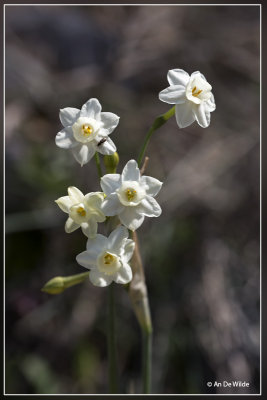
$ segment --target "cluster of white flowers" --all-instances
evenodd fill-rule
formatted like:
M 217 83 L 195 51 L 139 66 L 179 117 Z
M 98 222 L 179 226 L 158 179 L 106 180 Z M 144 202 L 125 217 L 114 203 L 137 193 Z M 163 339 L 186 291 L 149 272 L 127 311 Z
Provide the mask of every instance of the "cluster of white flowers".
M 127 228 L 133 231 L 140 227 L 144 220 L 145 216 L 156 217 L 161 214 L 161 209 L 154 197 L 160 190 L 162 183 L 157 179 L 147 176 L 141 176 L 136 160 L 130 160 L 123 169 L 122 174 L 106 174 L 101 179 L 101 187 L 104 192 L 95 192 L 84 195 L 77 187 L 69 187 L 67 196 L 60 197 L 56 202 L 62 211 L 69 215 L 65 225 L 65 232 L 70 233 L 81 227 L 83 233 L 88 237 L 87 250 L 77 256 L 77 263 L 91 270 L 89 277 L 92 283 L 97 286 L 107 286 L 113 281 L 124 284 L 130 282 L 132 278 L 132 270 L 128 263 L 132 256 L 134 249 L 134 241 L 128 238 L 128 232 Z M 120 118 L 115 114 L 101 112 L 101 105 L 97 99 L 90 99 L 80 110 L 73 108 L 66 108 L 60 111 L 60 119 L 64 127 L 56 136 L 56 144 L 60 147 L 71 150 L 76 160 L 82 165 L 88 162 L 94 155 L 96 151 L 106 155 L 111 155 L 116 151 L 116 147 L 108 136 L 118 124 Z M 108 238 L 97 233 L 99 223 L 105 221 L 107 216 L 115 216 L 117 215 L 122 225 L 114 230 Z
M 107 286 L 113 281 L 124 284 L 130 282 L 132 278 L 132 272 L 128 262 L 132 256 L 134 249 L 134 241 L 128 238 L 128 229 L 134 231 L 142 224 L 145 216 L 156 217 L 161 214 L 161 208 L 153 197 L 158 193 L 162 185 L 161 181 L 148 176 L 141 176 L 136 160 L 129 160 L 121 174 L 106 174 L 101 179 L 101 185 L 103 192 L 95 192 L 84 195 L 77 187 L 68 187 L 68 196 L 61 197 L 55 201 L 64 213 L 69 215 L 65 225 L 65 232 L 70 233 L 81 227 L 84 234 L 88 237 L 87 250 L 77 256 L 77 262 L 83 266 L 91 270 L 89 277 L 92 283 L 97 286 Z M 98 223 L 104 222 L 107 216 L 117 216 L 123 225 L 113 231 L 108 238 L 97 233 Z
M 89 277 L 94 286 L 107 286 L 113 281 L 123 284 L 130 282 L 132 278 L 132 272 L 129 262 L 133 254 L 135 245 L 134 241 L 128 238 L 128 229 L 134 231 L 140 227 L 146 217 L 159 217 L 162 209 L 154 198 L 161 189 L 162 182 L 152 177 L 142 176 L 135 160 L 129 160 L 125 166 L 121 174 L 105 174 L 100 181 L 102 192 L 95 192 L 84 195 L 77 187 L 68 187 L 68 195 L 59 198 L 56 202 L 62 211 L 69 215 L 65 225 L 65 232 L 70 233 L 81 227 L 82 231 L 88 238 L 86 250 L 77 256 L 77 263 L 91 270 Z M 98 152 L 104 155 L 113 155 L 117 148 L 109 136 L 117 126 L 120 118 L 115 114 L 108 112 L 101 112 L 102 108 L 98 100 L 93 98 L 85 103 L 80 110 L 75 108 L 65 108 L 60 111 L 59 117 L 64 128 L 56 134 L 56 143 L 59 147 L 70 150 L 77 161 L 83 166 Z M 170 86 L 159 93 L 159 98 L 164 102 L 175 105 L 175 113 L 178 126 L 182 128 L 189 126 L 196 120 L 200 126 L 207 127 L 210 122 L 210 112 L 215 110 L 214 98 L 211 92 L 211 86 L 200 72 L 195 72 L 190 76 L 184 71 L 180 69 L 169 70 L 167 76 Z M 99 223 L 104 222 L 106 217 L 117 216 L 122 226 L 118 227 L 107 237 L 97 233 Z

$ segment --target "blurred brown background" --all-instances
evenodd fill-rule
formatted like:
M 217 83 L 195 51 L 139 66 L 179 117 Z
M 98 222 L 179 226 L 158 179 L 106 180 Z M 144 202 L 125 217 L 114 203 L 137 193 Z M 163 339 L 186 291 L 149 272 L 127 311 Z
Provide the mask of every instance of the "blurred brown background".
M 67 187 L 74 184 L 85 193 L 99 189 L 94 161 L 81 168 L 68 153 L 54 144 L 54 137 L 61 128 L 58 116 L 59 109 L 69 106 L 79 108 L 90 98 L 97 97 L 106 111 L 114 112 L 121 117 L 119 126 L 112 135 L 120 154 L 119 173 L 129 159 L 136 158 L 145 134 L 155 117 L 172 107 L 158 100 L 158 92 L 168 86 L 166 77 L 168 69 L 181 68 L 190 73 L 199 69 L 213 87 L 217 109 L 211 116 L 211 126 L 204 130 L 196 124 L 180 131 L 173 118 L 155 134 L 146 154 L 151 158 L 146 173 L 165 182 L 158 199 L 164 211 L 159 219 L 146 219 L 138 232 L 142 247 L 154 326 L 153 373 L 153 393 L 259 393 L 259 340 L 259 128 L 259 60 L 260 10 L 257 6 L 6 6 L 6 130 L 5 134 L 6 198 L 6 392 L 27 394 L 107 393 L 106 305 L 107 294 L 105 289 L 95 288 L 88 281 L 57 296 L 50 296 L 39 291 L 45 282 L 56 275 L 69 275 L 85 271 L 74 259 L 84 249 L 86 240 L 80 230 L 68 235 L 64 231 L 65 216 L 53 201 L 66 193 Z M 139 328 L 131 309 L 127 294 L 119 284 L 116 289 L 118 341 L 121 393 L 140 393 L 141 342 Z M 207 388 L 206 382 L 215 381 L 243 380 L 250 383 L 250 388 Z

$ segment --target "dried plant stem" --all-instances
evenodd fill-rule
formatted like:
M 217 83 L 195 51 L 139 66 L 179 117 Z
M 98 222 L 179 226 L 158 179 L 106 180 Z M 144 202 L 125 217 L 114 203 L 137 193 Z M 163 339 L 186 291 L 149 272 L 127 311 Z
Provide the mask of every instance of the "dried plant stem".
M 129 286 L 129 294 L 135 314 L 139 323 L 142 333 L 142 361 L 143 393 L 148 394 L 151 392 L 151 372 L 152 350 L 152 324 L 149 304 L 142 261 L 140 253 L 138 240 L 136 232 L 132 232 L 132 237 L 135 242 L 135 250 L 131 262 L 133 273 L 133 278 Z
M 172 108 L 165 113 L 157 117 L 148 131 L 145 137 L 144 142 L 140 151 L 137 162 L 138 162 L 138 166 L 140 167 L 142 161 L 147 147 L 149 143 L 151 137 L 155 130 L 159 128 L 171 118 L 175 113 L 175 106 L 172 107 Z
M 143 175 L 147 167 L 148 161 L 149 163 L 149 157 L 146 156 L 144 161 L 143 164 L 142 168 L 140 170 L 140 174 Z

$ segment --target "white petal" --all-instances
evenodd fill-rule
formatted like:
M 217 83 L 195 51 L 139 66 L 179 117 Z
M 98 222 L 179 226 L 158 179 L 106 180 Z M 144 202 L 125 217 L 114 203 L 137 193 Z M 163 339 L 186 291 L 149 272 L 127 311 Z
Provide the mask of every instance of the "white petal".
M 70 196 L 63 196 L 56 200 L 55 201 L 62 211 L 66 213 L 69 213 L 69 209 L 73 204 L 73 203 L 69 197 Z
M 69 187 L 68 188 L 68 194 L 72 202 L 72 204 L 75 204 L 83 202 L 84 198 L 84 196 L 82 192 L 77 188 L 73 186 Z
M 89 253 L 97 255 L 94 257 L 97 258 L 99 254 L 103 251 L 103 249 L 107 248 L 108 244 L 108 239 L 104 236 L 100 234 L 97 234 L 95 238 L 87 241 L 86 247 Z
M 101 178 L 100 183 L 102 189 L 104 193 L 108 196 L 112 193 L 116 191 L 116 189 L 120 187 L 120 174 L 106 174 Z
M 201 127 L 205 128 L 209 126 L 210 122 L 210 113 L 207 108 L 206 110 L 205 103 L 201 103 L 200 105 L 196 105 L 193 109 L 193 110 L 196 120 Z
M 132 159 L 133 160 L 128 161 L 123 170 L 122 173 L 121 178 L 122 176 L 122 182 L 125 181 L 139 181 L 140 179 L 140 171 L 138 167 L 138 165 L 136 161 Z
M 151 196 L 156 196 L 160 190 L 162 186 L 163 183 L 158 180 L 158 179 L 148 176 L 142 176 L 141 179 L 141 184 L 145 189 L 147 194 Z
M 105 129 L 106 133 L 106 134 L 110 134 L 117 126 L 119 122 L 120 117 L 113 113 L 109 112 L 102 112 L 100 116 L 100 118 L 103 124 L 103 129 Z
M 67 107 L 68 108 L 61 109 L 60 112 L 59 117 L 61 122 L 64 127 L 71 126 L 74 124 L 79 117 L 80 113 L 80 110 L 75 108 Z
M 80 145 L 79 145 L 71 150 L 75 158 L 81 165 L 82 166 L 91 160 L 91 159 L 94 155 L 96 150 L 95 151 L 95 146 L 91 143 Z
M 175 86 L 170 86 L 163 90 L 159 93 L 159 98 L 160 100 L 169 104 L 180 104 L 185 102 L 186 101 L 185 92 L 185 87 L 181 85 L 173 85 Z
M 216 106 L 214 96 L 212 93 L 211 96 L 209 100 L 205 102 L 206 108 L 209 112 L 213 112 L 216 108 Z
M 198 76 L 202 78 L 203 80 L 207 81 L 204 75 L 198 71 L 196 71 L 191 74 L 191 78 L 195 77 L 199 77 Z
M 102 203 L 104 199 L 104 194 L 101 192 L 92 192 L 87 194 L 86 194 L 84 198 L 84 203 L 90 207 L 98 209 L 100 209 Z
M 94 218 L 96 222 L 104 222 L 106 218 L 104 214 L 101 209 L 101 206 L 103 202 L 104 198 L 104 194 L 101 192 L 94 192 L 92 193 L 88 193 L 84 198 L 83 202 L 90 210 L 90 218 Z
M 133 273 L 132 275 L 132 270 L 129 264 L 125 263 L 123 263 L 121 267 L 117 273 L 113 276 L 113 280 L 117 283 L 121 284 L 125 284 L 129 283 L 132 279 Z
M 117 193 L 112 193 L 106 198 L 102 204 L 101 209 L 103 213 L 107 216 L 114 216 L 122 212 L 124 208 L 124 207 L 119 200 Z
M 74 222 L 72 218 L 68 218 L 65 224 L 65 231 L 66 233 L 70 233 L 78 229 L 80 225 L 75 222 Z
M 125 207 L 124 211 L 118 215 L 119 218 L 122 224 L 126 226 L 129 229 L 133 231 L 134 231 L 140 227 L 144 220 L 144 216 L 143 214 L 139 214 L 137 210 L 135 209 L 138 207 Z
M 80 265 L 88 269 L 96 268 L 97 262 L 96 258 L 93 257 L 89 252 L 85 251 L 83 251 L 83 252 L 77 255 L 76 260 Z
M 82 223 L 81 226 L 83 232 L 85 236 L 86 236 L 91 239 L 95 238 L 96 237 L 98 225 L 95 219 L 94 218 L 90 218 L 86 223 Z
M 124 243 L 125 241 L 128 237 L 128 231 L 125 227 L 121 226 L 119 226 L 119 227 L 112 231 L 108 239 L 108 249 L 118 255 L 120 255 L 123 251 L 124 247 Z
M 93 216 L 93 217 L 96 221 L 96 222 L 100 223 L 105 221 L 106 219 L 106 217 L 102 210 L 100 210 L 96 212 Z
M 98 100 L 94 98 L 93 98 L 89 100 L 82 106 L 80 114 L 80 117 L 87 117 L 92 118 L 99 121 L 100 119 L 100 115 L 102 107 Z
M 161 208 L 158 203 L 154 198 L 150 196 L 146 196 L 141 202 L 138 207 L 138 210 L 144 214 L 145 216 L 152 217 L 158 217 L 162 212 Z
M 104 287 L 109 286 L 113 279 L 113 276 L 111 275 L 106 275 L 102 274 L 96 269 L 95 269 L 91 271 L 89 275 L 89 278 L 91 282 L 94 286 Z
M 167 78 L 170 85 L 182 85 L 185 87 L 188 83 L 190 78 L 189 74 L 185 71 L 181 69 L 174 69 L 168 71 Z
M 55 142 L 57 146 L 61 148 L 68 149 L 72 148 L 78 145 L 78 144 L 73 135 L 73 132 L 71 127 L 66 127 L 68 128 L 65 128 L 59 132 L 57 134 L 55 138 Z
M 100 153 L 104 155 L 109 155 L 113 154 L 116 150 L 116 147 L 114 143 L 109 137 L 105 137 L 106 141 L 101 144 L 96 146 L 96 150 Z
M 195 117 L 192 110 L 192 107 L 189 101 L 188 101 L 183 104 L 176 105 L 175 108 L 175 114 L 177 123 L 180 128 L 184 128 L 190 125 L 195 121 Z
M 128 262 L 132 257 L 135 247 L 135 242 L 133 240 L 129 239 L 127 239 L 125 244 L 124 247 L 124 251 L 121 257 L 126 262 Z

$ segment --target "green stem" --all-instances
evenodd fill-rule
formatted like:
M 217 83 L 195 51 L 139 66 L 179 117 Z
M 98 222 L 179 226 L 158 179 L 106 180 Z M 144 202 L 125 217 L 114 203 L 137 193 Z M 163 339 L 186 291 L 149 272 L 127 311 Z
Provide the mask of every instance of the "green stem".
M 155 130 L 159 128 L 171 118 L 175 113 L 175 106 L 172 107 L 172 108 L 165 113 L 157 117 L 148 131 L 145 137 L 145 139 L 138 157 L 138 166 L 140 167 L 143 158 L 151 137 Z
M 97 169 L 97 171 L 98 173 L 99 178 L 100 180 L 103 174 L 102 173 L 101 165 L 100 164 L 100 160 L 98 152 L 96 152 L 95 154 L 95 158 Z
M 142 350 L 143 356 L 143 368 L 142 366 L 143 374 L 143 393 L 146 394 L 150 394 L 151 392 L 151 374 L 152 352 L 152 330 L 148 330 L 142 329 L 142 340 L 143 352 Z
M 108 288 L 108 363 L 109 389 L 109 393 L 113 394 L 118 393 L 118 386 L 117 365 L 116 342 L 115 333 L 115 314 L 114 291 L 114 283 L 112 282 Z
M 64 284 L 65 288 L 68 288 L 74 285 L 81 283 L 86 279 L 89 277 L 90 272 L 86 272 L 82 273 L 70 276 L 64 278 Z

